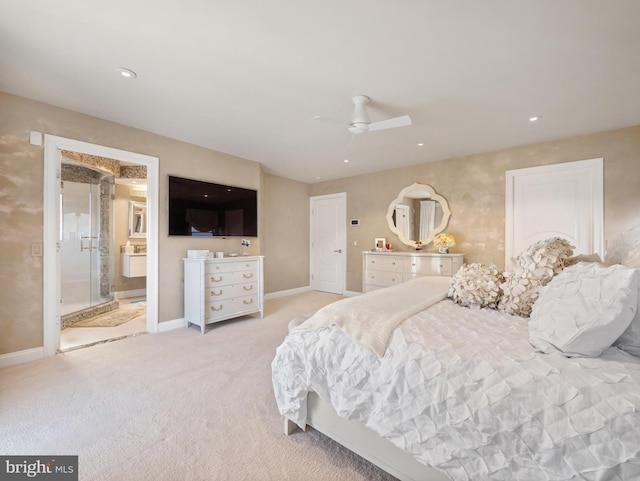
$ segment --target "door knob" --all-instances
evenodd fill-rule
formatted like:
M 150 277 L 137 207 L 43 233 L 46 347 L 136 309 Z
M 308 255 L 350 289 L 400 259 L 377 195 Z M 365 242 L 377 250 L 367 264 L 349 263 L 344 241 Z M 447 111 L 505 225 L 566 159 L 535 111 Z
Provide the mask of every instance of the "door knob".
M 335 253 L 342 253 L 342 250 L 340 249 L 332 251 Z

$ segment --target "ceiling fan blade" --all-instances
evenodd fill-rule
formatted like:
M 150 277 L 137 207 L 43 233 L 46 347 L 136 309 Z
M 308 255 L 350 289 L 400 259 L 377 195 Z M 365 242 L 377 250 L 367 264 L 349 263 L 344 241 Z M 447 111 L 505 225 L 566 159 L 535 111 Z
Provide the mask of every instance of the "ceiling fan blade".
M 393 128 L 408 126 L 412 125 L 411 119 L 408 114 L 403 116 L 394 118 L 376 122 L 369 124 L 368 130 L 371 131 Z
M 333 119 L 320 116 L 314 116 L 313 119 L 322 121 L 341 125 L 345 126 L 349 126 L 350 124 L 340 121 Z

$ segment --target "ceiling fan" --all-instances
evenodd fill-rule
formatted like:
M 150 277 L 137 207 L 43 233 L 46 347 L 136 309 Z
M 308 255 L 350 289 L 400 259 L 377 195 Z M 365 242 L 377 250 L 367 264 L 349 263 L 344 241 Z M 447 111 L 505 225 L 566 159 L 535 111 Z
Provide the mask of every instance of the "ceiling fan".
M 353 134 L 362 134 L 366 132 L 408 126 L 412 125 L 411 118 L 407 115 L 393 118 L 372 123 L 366 109 L 366 105 L 370 100 L 368 96 L 364 95 L 357 95 L 352 98 L 355 107 L 350 124 L 319 116 L 312 117 L 315 119 L 333 122 L 348 126 L 349 131 Z

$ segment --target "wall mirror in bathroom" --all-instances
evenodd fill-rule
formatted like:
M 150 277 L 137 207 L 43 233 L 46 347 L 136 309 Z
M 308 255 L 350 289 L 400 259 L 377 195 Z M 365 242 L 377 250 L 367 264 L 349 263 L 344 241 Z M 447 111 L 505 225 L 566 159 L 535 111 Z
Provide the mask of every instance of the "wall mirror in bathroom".
M 129 234 L 129 238 L 146 238 L 147 226 L 147 207 L 146 203 L 133 201 L 129 201 L 129 211 L 128 215 L 129 225 L 128 230 Z
M 418 241 L 422 246 L 430 243 L 437 234 L 443 232 L 447 225 L 451 215 L 446 198 L 436 193 L 432 186 L 425 184 L 415 183 L 404 188 L 389 206 L 386 217 L 390 230 L 397 235 L 402 243 L 411 247 L 419 247 Z

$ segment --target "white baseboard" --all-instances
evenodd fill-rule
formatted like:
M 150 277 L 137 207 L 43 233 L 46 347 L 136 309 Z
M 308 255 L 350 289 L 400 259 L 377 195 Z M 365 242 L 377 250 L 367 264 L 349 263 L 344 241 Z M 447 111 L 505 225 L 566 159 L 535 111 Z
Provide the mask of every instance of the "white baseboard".
M 3 368 L 16 365 L 34 361 L 44 359 L 44 347 L 39 347 L 6 354 L 0 355 L 0 368 Z
M 297 288 L 265 294 L 265 300 L 292 295 L 312 290 L 310 286 L 304 286 L 306 287 Z M 346 297 L 352 297 L 361 295 L 363 293 L 356 291 L 345 291 L 343 295 Z
M 125 291 L 120 291 L 114 292 L 114 298 L 117 299 L 129 298 L 146 296 L 146 288 L 142 289 L 138 289 Z
M 353 297 L 357 296 L 362 295 L 362 292 L 354 291 L 345 291 L 343 295 L 346 297 Z
M 181 318 L 172 320 L 158 323 L 158 333 L 166 332 L 177 329 L 184 328 L 185 324 L 184 318 Z
M 306 287 L 297 288 L 286 290 L 269 293 L 264 296 L 265 300 L 281 297 L 287 296 L 304 292 L 312 290 L 310 286 L 304 286 Z

